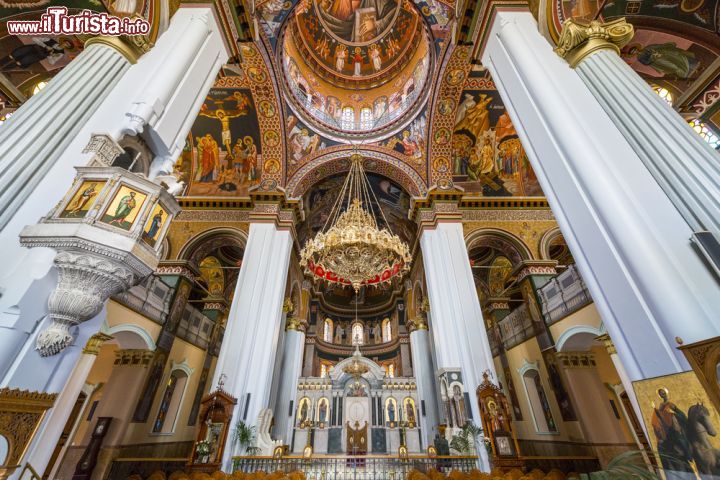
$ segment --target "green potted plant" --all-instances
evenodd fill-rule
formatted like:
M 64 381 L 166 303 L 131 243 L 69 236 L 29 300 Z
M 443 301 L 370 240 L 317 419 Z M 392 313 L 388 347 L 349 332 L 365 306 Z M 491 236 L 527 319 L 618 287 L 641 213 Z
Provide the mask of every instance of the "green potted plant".
M 250 426 L 241 420 L 236 423 L 234 434 L 234 444 L 237 444 L 244 455 L 250 455 L 248 456 L 256 455 L 260 449 L 254 445 L 256 439 L 255 426 Z

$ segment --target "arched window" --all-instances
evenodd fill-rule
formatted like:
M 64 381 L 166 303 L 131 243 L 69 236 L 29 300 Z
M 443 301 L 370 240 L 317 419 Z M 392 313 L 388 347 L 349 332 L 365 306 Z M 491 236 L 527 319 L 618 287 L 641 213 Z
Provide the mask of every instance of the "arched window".
M 720 137 L 714 132 L 704 123 L 698 119 L 695 119 L 689 122 L 690 126 L 713 148 L 716 149 L 720 148 Z
M 372 129 L 373 125 L 373 113 L 371 107 L 363 107 L 360 111 L 360 129 L 365 130 Z
M 541 380 L 538 370 L 532 368 L 523 373 L 523 381 L 533 417 L 536 429 L 540 433 L 556 433 L 558 430 L 551 411 L 549 402 L 543 386 Z
M 388 377 L 390 378 L 394 378 L 394 364 L 391 363 L 386 366 L 386 372 Z
M 176 419 L 179 412 L 184 392 L 188 377 L 187 373 L 179 369 L 172 371 L 166 383 L 166 387 L 162 397 L 160 405 L 153 427 L 153 433 L 171 433 L 174 429 Z
M 674 95 L 666 88 L 655 85 L 652 87 L 656 94 L 659 96 L 667 103 L 671 106 L 673 105 Z
M 353 129 L 355 122 L 355 116 L 353 107 L 343 107 L 342 112 L 341 123 L 342 129 Z
M 355 323 L 352 327 L 352 345 L 364 345 L 364 326 L 360 323 Z
M 321 364 L 320 377 L 322 378 L 326 377 L 328 372 L 327 369 L 327 365 L 323 364 Z
M 392 341 L 392 329 L 390 319 L 387 318 L 383 320 L 382 327 L 382 334 L 383 342 L 388 342 Z
M 332 320 L 328 318 L 324 320 L 323 339 L 324 341 L 329 343 L 333 341 L 333 324 Z

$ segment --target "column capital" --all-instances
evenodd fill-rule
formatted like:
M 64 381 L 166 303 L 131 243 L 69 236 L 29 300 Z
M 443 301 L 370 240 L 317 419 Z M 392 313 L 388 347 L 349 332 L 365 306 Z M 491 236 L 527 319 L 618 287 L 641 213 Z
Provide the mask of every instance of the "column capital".
M 170 275 L 183 277 L 189 281 L 194 282 L 196 278 L 200 277 L 199 271 L 194 263 L 186 260 L 176 260 L 168 261 L 164 260 L 159 262 L 158 266 L 155 270 L 155 274 L 161 276 Z
M 287 331 L 296 331 L 305 333 L 307 326 L 307 322 L 301 318 L 295 317 L 287 317 L 285 329 Z
M 453 187 L 449 189 L 440 189 L 435 187 L 430 190 L 426 198 L 412 201 L 410 211 L 409 217 L 417 223 L 421 230 L 425 228 L 433 228 L 441 221 L 462 221 L 462 212 L 460 211 L 459 204 L 464 192 L 459 187 Z
M 152 48 L 153 44 L 145 35 L 122 35 L 118 36 L 98 36 L 90 38 L 85 41 L 85 47 L 95 44 L 102 44 L 115 50 L 128 60 L 129 64 L 135 64 L 143 54 L 148 52 Z
M 114 366 L 118 367 L 125 366 L 138 366 L 147 367 L 151 362 L 154 357 L 154 352 L 149 350 L 135 349 L 125 349 L 115 351 L 116 357 Z
M 82 351 L 83 354 L 98 355 L 100 349 L 105 342 L 111 340 L 113 337 L 104 333 L 98 332 L 90 337 Z
M 596 368 L 596 362 L 593 354 L 589 352 L 556 352 L 556 357 L 566 369 L 592 368 Z
M 518 283 L 525 278 L 532 275 L 557 275 L 556 267 L 557 265 L 557 260 L 525 260 L 518 265 L 512 273 L 512 275 L 516 276 L 516 280 Z
M 608 354 L 611 355 L 617 354 L 616 348 L 610 336 L 606 333 L 597 337 L 598 341 L 602 342 Z
M 505 310 L 510 311 L 509 297 L 493 297 L 486 300 L 485 305 L 485 309 L 488 313 L 492 313 L 499 310 Z
M 565 20 L 555 52 L 564 59 L 574 68 L 587 57 L 598 51 L 608 49 L 613 50 L 619 54 L 621 49 L 634 37 L 634 27 L 623 18 L 618 19 L 604 23 L 597 20 L 584 22 L 573 18 Z
M 420 316 L 413 319 L 408 319 L 406 322 L 406 326 L 409 332 L 412 333 L 418 330 L 428 330 L 428 325 L 426 320 Z

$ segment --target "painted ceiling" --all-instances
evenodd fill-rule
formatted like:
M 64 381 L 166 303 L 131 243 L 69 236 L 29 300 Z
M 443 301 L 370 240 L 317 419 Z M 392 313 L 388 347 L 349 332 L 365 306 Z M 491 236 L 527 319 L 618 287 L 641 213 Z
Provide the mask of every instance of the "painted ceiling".
M 449 40 L 456 25 L 454 2 L 434 0 L 269 0 L 258 4 L 252 14 L 257 21 L 257 41 L 237 43 L 237 56 L 224 68 L 204 102 L 176 167 L 176 175 L 186 183 L 184 195 L 194 197 L 246 197 L 251 188 L 285 188 L 291 197 L 304 197 L 317 183 L 347 171 L 349 154 L 362 147 L 367 171 L 384 177 L 412 196 L 424 196 L 432 186 L 460 186 L 469 197 L 531 197 L 544 195 L 490 74 L 472 59 L 473 45 L 451 45 Z M 599 14 L 606 19 L 625 16 L 636 25 L 636 37 L 622 50 L 622 56 L 647 82 L 670 90 L 681 114 L 698 117 L 715 128 L 720 120 L 720 11 L 717 0 L 607 0 Z M 40 38 L 7 36 L 4 21 L 0 29 L 0 117 L 30 96 L 40 81 L 47 81 L 82 51 L 82 42 L 76 37 Z M 599 7 L 597 0 L 549 0 L 539 5 L 548 12 L 548 25 L 557 26 L 567 17 L 594 18 Z M 153 9 L 170 3 L 147 0 L 121 3 L 105 0 L 61 0 L 68 7 L 152 16 Z M 56 1 L 13 9 L 5 0 L 0 16 L 32 18 Z

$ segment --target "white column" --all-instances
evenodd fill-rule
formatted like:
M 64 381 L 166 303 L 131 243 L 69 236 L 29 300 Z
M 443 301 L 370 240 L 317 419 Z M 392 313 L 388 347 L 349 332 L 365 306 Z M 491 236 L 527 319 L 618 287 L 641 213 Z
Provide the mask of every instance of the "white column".
M 430 305 L 430 326 L 432 330 L 438 370 L 449 369 L 461 369 L 465 391 L 469 394 L 474 423 L 480 425 L 480 417 L 479 408 L 475 399 L 475 390 L 482 380 L 482 372 L 489 370 L 492 378 L 495 378 L 493 362 L 481 309 L 476 291 L 460 220 L 450 222 L 438 222 L 435 228 L 427 227 L 422 231 L 420 239 Z
M 720 286 L 689 241 L 693 230 L 577 73 L 562 60 L 540 34 L 531 13 L 498 11 L 481 60 L 490 71 L 522 141 L 563 234 L 571 249 L 630 379 L 635 380 L 690 370 L 681 352 L 676 351 L 676 337 L 690 343 L 720 334 Z M 661 128 L 654 121 L 648 128 Z
M 706 230 L 720 234 L 720 155 L 691 128 L 685 120 L 651 89 L 649 85 L 614 51 L 605 49 L 588 56 L 577 65 L 576 71 L 652 175 L 692 229 L 696 231 Z
M 154 47 L 126 71 L 121 81 L 102 91 L 91 108 L 70 103 L 59 91 L 53 107 L 45 106 L 32 98 L 23 108 L 40 108 L 43 118 L 57 123 L 35 123 L 44 127 L 42 133 L 31 130 L 29 121 L 18 122 L 23 116 L 18 113 L 7 122 L 0 133 L 0 144 L 5 145 L 3 138 L 11 129 L 23 131 L 33 141 L 32 153 L 37 146 L 54 142 L 55 137 L 62 136 L 65 140 L 56 144 L 60 150 L 48 164 L 47 171 L 38 177 L 38 183 L 18 207 L 10 220 L 0 231 L 0 266 L 0 340 L 0 378 L 6 372 L 24 341 L 31 336 L 47 311 L 45 300 L 54 286 L 54 271 L 52 264 L 55 252 L 49 249 L 24 249 L 18 243 L 18 233 L 27 225 L 45 215 L 71 185 L 76 173 L 73 167 L 87 164 L 93 154 L 83 153 L 93 133 L 112 133 L 115 141 L 120 140 L 135 104 L 155 98 L 159 113 L 143 131 L 155 154 L 162 157 L 177 152 L 178 139 L 185 138 L 219 70 L 228 57 L 218 20 L 214 16 L 212 8 L 200 7 L 183 7 L 174 15 L 168 30 L 161 35 Z M 81 97 L 77 89 L 86 84 L 90 86 L 103 76 L 85 68 L 74 75 L 72 89 L 64 91 L 70 97 Z M 53 83 L 64 86 L 66 72 L 71 72 L 83 53 L 59 74 L 36 98 L 55 99 Z M 86 117 L 66 117 L 53 113 L 55 108 L 89 111 Z M 28 161 L 11 164 L 8 168 L 20 167 L 29 171 L 38 169 Z M 3 186 L 20 185 L 20 177 L 7 179 Z M 95 45 L 88 50 L 102 49 L 115 52 L 111 47 Z M 162 70 L 174 62 L 184 67 Z M 6 155 L 0 161 L 0 176 L 4 170 Z M 72 124 L 74 129 L 67 133 L 65 123 Z M 188 55 L 196 59 L 188 65 Z M 8 348 L 3 348 L 8 338 Z
M 89 118 L 130 67 L 130 61 L 114 48 L 100 44 L 91 44 L 50 81 L 45 88 L 22 105 L 0 130 L 0 149 L 3 153 L 0 163 L 0 184 L 4 187 L 0 191 L 0 231 L 4 228 L 51 168 L 56 160 Z
M 112 337 L 100 333 L 92 336 L 88 341 L 79 358 L 64 388 L 58 397 L 43 423 L 44 426 L 41 433 L 42 440 L 35 443 L 34 447 L 26 460 L 37 472 L 44 472 L 47 468 L 51 457 L 80 394 L 86 382 L 88 376 L 96 360 L 100 348 L 105 341 Z M 62 459 L 58 458 L 58 462 Z
M 260 411 L 269 407 L 273 373 L 271 366 L 277 353 L 277 345 L 282 323 L 282 306 L 288 271 L 292 239 L 289 231 L 280 229 L 273 223 L 251 223 L 249 235 L 220 353 L 215 370 L 213 384 L 217 384 L 221 374 L 227 375 L 224 389 L 239 400 L 233 415 L 233 423 L 241 420 L 250 425 L 256 425 Z M 229 446 L 224 451 L 223 468 L 228 471 L 236 448 Z
M 421 449 L 433 444 L 434 435 L 438 432 L 438 408 L 436 384 L 432 362 L 432 357 L 429 334 L 427 328 L 417 328 L 409 334 L 410 340 L 412 360 L 417 387 L 418 397 L 425 405 L 424 416 L 420 403 L 418 413 L 421 428 L 423 432 L 423 438 L 421 438 Z M 476 424 L 480 424 L 479 420 Z
M 284 444 L 290 445 L 293 431 L 294 416 L 290 409 L 290 402 L 292 401 L 294 411 L 297 400 L 297 392 L 298 380 L 301 374 L 303 355 L 305 344 L 305 332 L 301 327 L 293 328 L 288 327 L 285 333 L 284 349 L 279 378 L 279 387 L 277 398 L 273 411 L 278 439 L 282 439 Z

